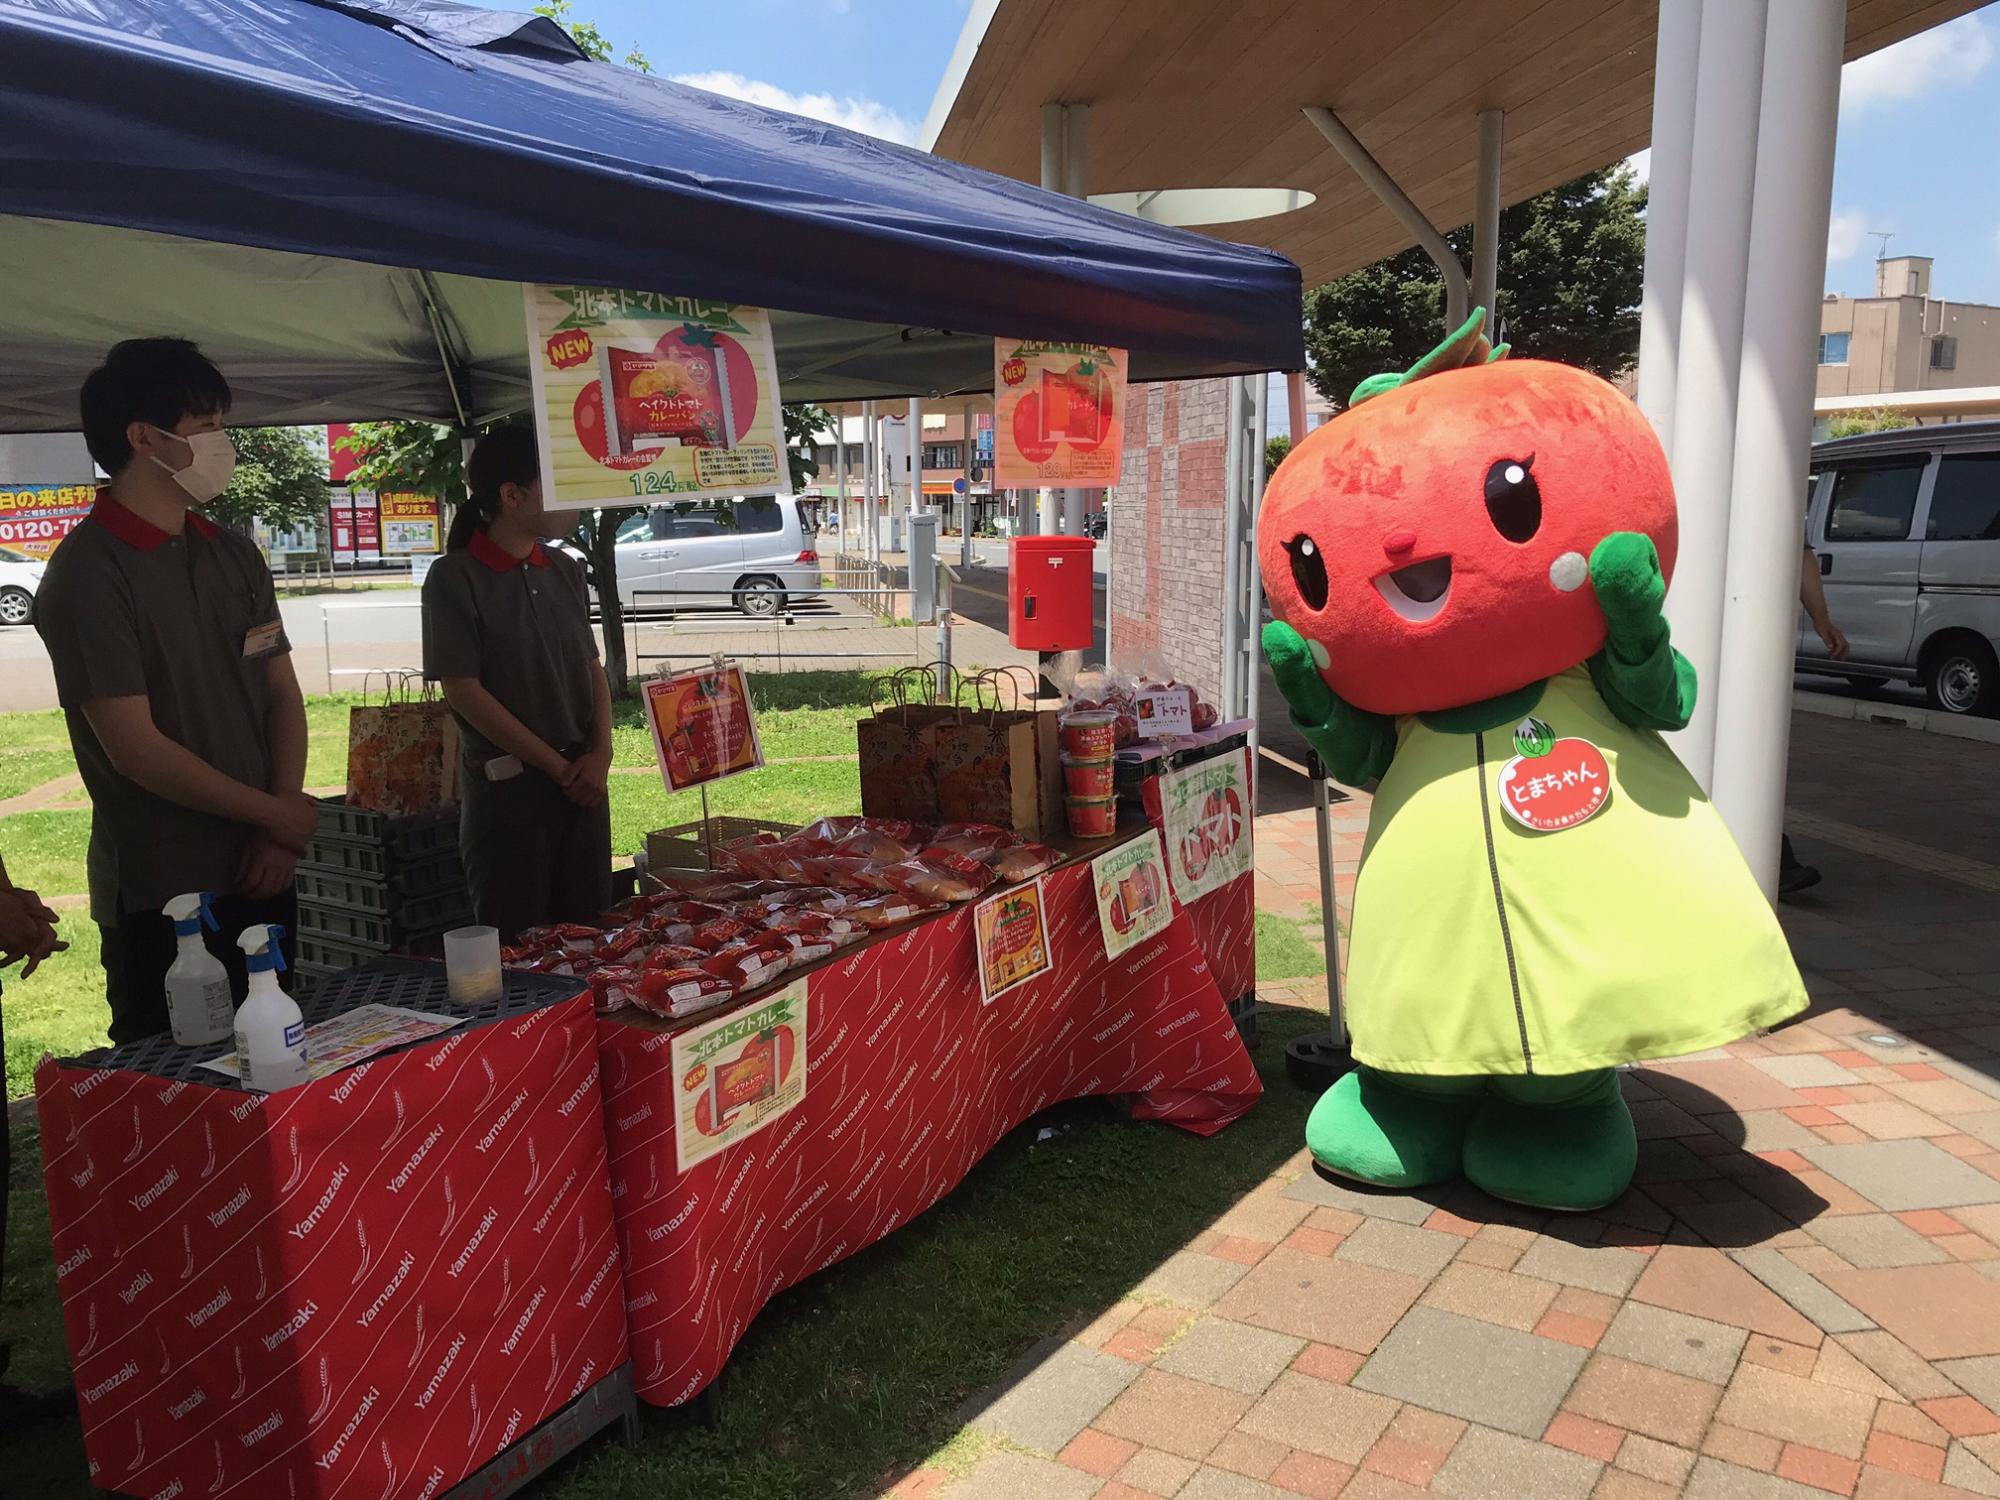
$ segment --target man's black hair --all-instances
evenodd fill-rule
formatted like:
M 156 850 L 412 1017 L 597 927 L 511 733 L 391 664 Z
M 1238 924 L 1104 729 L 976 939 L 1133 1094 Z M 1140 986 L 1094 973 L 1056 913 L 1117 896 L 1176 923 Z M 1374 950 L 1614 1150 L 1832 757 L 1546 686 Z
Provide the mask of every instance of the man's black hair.
M 133 457 L 126 429 L 136 420 L 170 433 L 185 417 L 225 414 L 232 404 L 232 392 L 222 373 L 188 340 L 172 336 L 125 340 L 112 347 L 103 364 L 86 378 L 80 392 L 81 421 L 87 446 L 96 464 L 115 477 Z

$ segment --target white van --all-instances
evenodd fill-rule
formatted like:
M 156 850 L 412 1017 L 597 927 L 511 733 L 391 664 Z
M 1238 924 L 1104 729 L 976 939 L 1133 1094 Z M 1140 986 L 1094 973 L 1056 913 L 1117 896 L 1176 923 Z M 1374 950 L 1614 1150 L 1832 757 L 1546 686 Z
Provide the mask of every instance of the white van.
M 1991 713 L 2000 708 L 2000 422 L 1948 424 L 1857 436 L 1814 445 L 1807 497 L 1807 543 L 1818 559 L 1831 618 L 1850 642 L 1850 658 L 1832 663 L 1808 620 L 1801 619 L 1796 666 L 1801 670 L 1845 676 L 1857 686 L 1904 680 L 1922 685 L 1932 705 L 1950 713 Z
M 732 604 L 746 615 L 762 618 L 778 614 L 789 601 L 817 594 L 821 586 L 820 560 L 812 539 L 803 530 L 798 502 L 792 497 L 752 496 L 659 503 L 626 519 L 618 529 L 615 540 L 620 603 L 627 612 L 645 613 L 674 609 Z

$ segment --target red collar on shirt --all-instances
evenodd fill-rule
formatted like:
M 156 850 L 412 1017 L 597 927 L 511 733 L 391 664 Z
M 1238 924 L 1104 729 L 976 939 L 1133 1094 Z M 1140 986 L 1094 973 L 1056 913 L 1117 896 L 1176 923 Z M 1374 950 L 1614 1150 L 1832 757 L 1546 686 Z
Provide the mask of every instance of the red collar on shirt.
M 98 490 L 89 518 L 122 542 L 139 550 L 151 551 L 171 539 L 171 534 L 146 520 L 114 499 L 107 487 Z M 212 537 L 220 530 L 220 526 L 190 508 L 186 516 L 186 523 L 199 537 Z
M 524 559 L 517 559 L 493 542 L 485 531 L 475 531 L 467 549 L 475 559 L 496 572 L 507 572 L 525 563 L 537 567 L 549 567 L 550 562 L 540 544 L 536 543 Z

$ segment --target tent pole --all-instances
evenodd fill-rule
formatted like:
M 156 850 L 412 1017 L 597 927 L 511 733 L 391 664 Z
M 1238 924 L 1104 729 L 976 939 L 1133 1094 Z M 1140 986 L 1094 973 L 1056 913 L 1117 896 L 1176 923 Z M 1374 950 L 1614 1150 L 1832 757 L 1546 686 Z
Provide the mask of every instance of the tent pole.
M 1286 374 L 1289 438 L 1290 444 L 1294 449 L 1307 434 L 1305 405 L 1305 378 L 1303 372 L 1293 371 Z
M 1460 326 L 1469 314 L 1469 289 L 1463 265 L 1431 222 L 1331 109 L 1308 105 L 1302 111 L 1376 197 L 1392 212 L 1438 266 L 1446 285 L 1446 323 L 1451 330 Z
M 1486 310 L 1486 331 L 1490 340 L 1498 343 L 1497 267 L 1502 199 L 1501 184 L 1504 143 L 1504 111 L 1495 109 L 1483 111 L 1478 116 L 1478 169 L 1473 250 L 1472 305 Z

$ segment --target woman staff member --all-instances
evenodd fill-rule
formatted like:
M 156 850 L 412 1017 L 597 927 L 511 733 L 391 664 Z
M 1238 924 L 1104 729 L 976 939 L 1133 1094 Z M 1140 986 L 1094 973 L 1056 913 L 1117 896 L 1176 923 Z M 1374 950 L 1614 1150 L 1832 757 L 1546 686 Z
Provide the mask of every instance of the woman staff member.
M 527 427 L 506 427 L 479 439 L 467 463 L 468 500 L 453 519 L 445 555 L 434 564 L 423 587 L 424 675 L 439 682 L 462 731 L 461 847 L 477 919 L 511 941 L 525 927 L 553 921 L 593 919 L 609 905 L 611 849 L 606 786 L 611 754 L 611 698 L 590 624 L 583 571 L 569 556 L 541 544 L 562 534 L 568 517 L 544 509 L 535 434 Z

